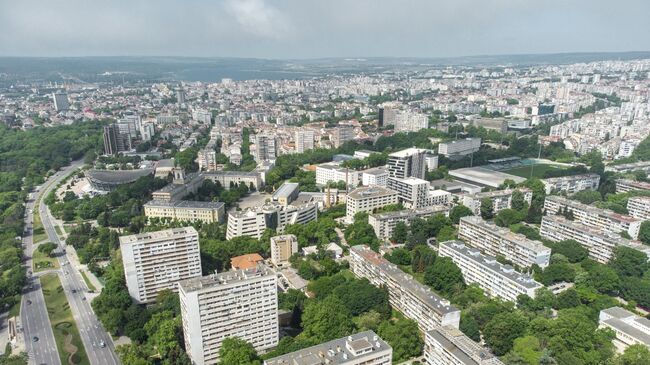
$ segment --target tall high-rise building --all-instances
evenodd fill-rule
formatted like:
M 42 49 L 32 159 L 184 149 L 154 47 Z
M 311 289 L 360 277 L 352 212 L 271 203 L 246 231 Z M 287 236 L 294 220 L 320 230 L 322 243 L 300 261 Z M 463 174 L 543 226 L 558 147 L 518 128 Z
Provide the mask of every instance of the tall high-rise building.
M 128 151 L 132 149 L 130 136 L 120 133 L 119 128 L 115 123 L 105 126 L 104 127 L 103 135 L 104 147 L 104 153 L 107 155 L 116 155 L 121 152 Z
M 55 110 L 58 111 L 65 111 L 69 109 L 69 103 L 67 94 L 63 93 L 54 93 L 52 94 Z
M 225 338 L 236 337 L 247 341 L 258 351 L 266 350 L 277 345 L 279 337 L 278 330 L 278 313 L 277 276 L 274 271 L 263 266 L 258 266 L 254 268 L 230 271 L 182 281 L 178 283 L 181 308 L 181 315 L 186 351 L 193 365 L 212 365 L 218 362 L 219 351 Z
M 285 264 L 289 262 L 290 257 L 298 251 L 298 244 L 296 236 L 291 234 L 286 234 L 288 235 L 283 235 L 271 237 L 270 241 L 271 251 L 271 260 L 273 264 L 277 266 Z
M 256 148 L 255 155 L 255 160 L 259 163 L 265 161 L 272 161 L 276 159 L 276 140 L 274 135 L 266 134 L 257 134 L 254 139 Z
M 314 130 L 297 130 L 295 133 L 295 148 L 297 153 L 302 153 L 308 150 L 312 150 L 314 147 Z
M 180 89 L 176 91 L 176 94 L 177 102 L 179 106 L 185 103 L 186 101 L 186 95 L 184 90 Z
M 143 141 L 150 141 L 154 135 L 155 133 L 155 127 L 153 122 L 146 122 L 141 125 L 140 130 L 140 134 Z
M 403 179 L 412 176 L 420 179 L 424 179 L 426 174 L 426 157 L 428 153 L 427 149 L 410 148 L 389 154 L 388 161 L 388 165 L 389 177 L 394 177 Z
M 154 301 L 159 292 L 166 289 L 177 290 L 177 281 L 201 276 L 201 261 L 200 257 L 198 233 L 192 226 L 188 227 L 170 229 L 120 237 L 120 245 L 127 287 L 131 296 L 139 303 L 150 303 Z
M 355 136 L 353 127 L 338 127 L 333 130 L 332 136 L 332 141 L 335 148 L 338 148 L 346 142 L 353 140 Z

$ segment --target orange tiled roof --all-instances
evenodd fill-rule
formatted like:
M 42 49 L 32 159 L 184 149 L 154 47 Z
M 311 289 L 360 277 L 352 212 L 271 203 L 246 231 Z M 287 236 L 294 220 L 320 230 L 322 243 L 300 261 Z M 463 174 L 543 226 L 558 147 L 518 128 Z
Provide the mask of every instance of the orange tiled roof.
M 255 253 L 253 254 L 247 254 L 231 258 L 231 267 L 234 269 L 248 269 L 256 267 L 258 262 L 264 261 L 263 259 L 259 254 Z

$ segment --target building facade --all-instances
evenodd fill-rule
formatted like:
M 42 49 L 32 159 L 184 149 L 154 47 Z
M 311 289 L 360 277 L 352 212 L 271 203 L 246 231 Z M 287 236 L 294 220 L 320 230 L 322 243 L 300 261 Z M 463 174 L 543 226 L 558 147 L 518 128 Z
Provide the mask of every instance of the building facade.
M 632 345 L 643 345 L 650 348 L 650 320 L 642 317 L 620 307 L 614 307 L 601 310 L 599 317 L 599 328 L 608 328 L 615 332 L 616 337 L 613 342 L 619 352 L 623 352 L 628 347 Z
M 228 215 L 226 238 L 231 239 L 238 236 L 249 236 L 259 239 L 267 228 L 275 229 L 277 233 L 282 233 L 288 224 L 304 224 L 317 219 L 318 211 L 318 205 L 314 202 L 308 202 L 304 204 L 284 206 L 278 203 L 270 202 L 260 207 L 250 208 L 243 211 L 231 212 Z
M 354 221 L 354 216 L 360 212 L 372 212 L 376 209 L 389 205 L 398 203 L 398 195 L 396 192 L 389 189 L 377 186 L 367 187 L 358 188 L 349 193 L 346 199 L 346 221 L 350 223 Z
M 316 170 L 316 184 L 325 185 L 329 182 L 335 183 L 341 181 L 346 182 L 348 186 L 352 186 L 355 187 L 359 185 L 361 173 L 358 171 L 341 167 L 339 163 L 331 162 L 317 165 Z
M 411 210 L 405 210 L 390 212 L 370 214 L 368 218 L 368 223 L 372 226 L 377 238 L 384 241 L 389 240 L 392 236 L 395 226 L 400 222 L 405 223 L 408 227 L 412 221 L 417 218 L 424 219 L 439 214 L 447 216 L 449 215 L 450 208 L 442 205 L 435 205 L 424 208 Z
M 429 331 L 425 332 L 424 357 L 426 365 L 504 365 L 501 361 L 487 350 L 463 334 L 459 329 L 447 325 L 442 327 L 437 327 Z
M 309 130 L 302 129 L 296 131 L 294 136 L 295 140 L 295 149 L 297 153 L 303 153 L 306 151 L 314 149 L 314 130 Z
M 650 220 L 650 197 L 644 196 L 639 196 L 635 197 L 631 197 L 628 199 L 627 208 L 629 215 L 635 218 L 643 220 Z
M 600 175 L 591 173 L 589 174 L 584 174 L 551 178 L 543 179 L 541 180 L 545 187 L 546 194 L 557 193 L 564 193 L 571 194 L 586 190 L 596 191 L 598 189 L 600 181 Z
M 499 190 L 462 195 L 462 199 L 461 200 L 462 204 L 469 208 L 475 215 L 480 215 L 481 209 L 481 201 L 485 198 L 489 198 L 492 202 L 493 208 L 492 212 L 495 214 L 504 209 L 510 209 L 512 206 L 512 195 L 515 190 L 519 191 L 523 194 L 524 200 L 530 205 L 532 198 L 532 192 L 528 189 L 506 189 L 504 190 Z
M 290 234 L 286 234 L 288 235 L 283 235 L 271 237 L 270 241 L 271 259 L 272 263 L 276 266 L 288 264 L 290 259 L 292 255 L 298 252 L 298 245 L 297 236 Z
M 623 179 L 616 179 L 616 193 L 621 193 L 630 191 L 635 190 L 639 190 L 650 191 L 650 183 L 638 181 Z
M 481 143 L 481 138 L 465 138 L 467 139 L 455 140 L 438 144 L 438 154 L 443 155 L 449 158 L 457 158 L 468 155 L 472 153 L 476 152 L 480 149 Z
M 206 223 L 216 223 L 225 221 L 225 203 L 219 202 L 185 201 L 187 200 L 175 201 L 162 201 L 152 200 L 143 205 L 146 218 L 159 218 L 165 220 L 173 220 L 194 222 L 199 221 Z
M 426 156 L 428 155 L 429 151 L 425 149 L 410 148 L 389 154 L 387 163 L 389 175 L 389 177 L 401 178 L 416 177 L 414 178 L 424 179 L 426 175 Z

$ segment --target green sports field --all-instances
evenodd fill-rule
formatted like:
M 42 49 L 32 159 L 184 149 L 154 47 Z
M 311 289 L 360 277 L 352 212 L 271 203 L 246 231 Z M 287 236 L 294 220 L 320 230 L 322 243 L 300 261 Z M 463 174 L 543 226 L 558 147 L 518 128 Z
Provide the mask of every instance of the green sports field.
M 538 164 L 534 165 L 523 166 L 507 170 L 502 171 L 502 172 L 525 178 L 531 178 L 531 167 L 533 170 L 533 177 L 542 178 L 547 171 L 561 169 L 565 169 L 561 166 L 548 164 Z

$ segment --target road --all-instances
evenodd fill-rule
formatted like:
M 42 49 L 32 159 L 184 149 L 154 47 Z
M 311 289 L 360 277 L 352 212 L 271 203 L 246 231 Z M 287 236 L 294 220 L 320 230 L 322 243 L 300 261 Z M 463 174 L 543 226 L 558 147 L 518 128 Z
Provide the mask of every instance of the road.
M 47 196 L 66 176 L 82 165 L 82 161 L 77 161 L 53 175 L 43 184 L 34 197 L 26 203 L 26 234 L 24 239 L 26 262 L 29 271 L 28 278 L 28 288 L 23 296 L 21 307 L 21 320 L 30 364 L 40 364 L 54 365 L 61 364 L 50 323 L 39 279 L 31 274 L 32 267 L 33 239 L 33 212 L 35 201 Z M 59 246 L 56 251 L 61 269 L 59 276 L 91 364 L 104 365 L 120 364 L 119 360 L 109 335 L 103 328 L 85 298 L 87 288 L 77 269 L 70 264 L 64 249 L 64 244 L 59 238 L 54 228 L 49 210 L 42 199 L 38 207 L 42 223 L 50 241 L 55 243 Z M 34 342 L 33 337 L 38 337 L 38 341 Z

